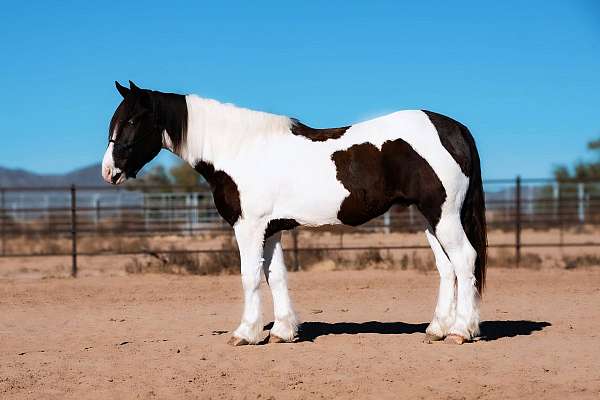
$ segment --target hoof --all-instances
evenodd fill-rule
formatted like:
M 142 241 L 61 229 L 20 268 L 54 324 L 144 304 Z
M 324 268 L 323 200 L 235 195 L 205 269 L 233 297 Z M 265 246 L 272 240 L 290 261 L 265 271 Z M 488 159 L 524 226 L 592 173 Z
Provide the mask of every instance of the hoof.
M 268 343 L 292 343 L 297 341 L 297 337 L 295 337 L 291 340 L 286 340 L 278 336 L 271 334 L 269 336 Z
M 423 341 L 425 343 L 430 344 L 436 342 L 442 341 L 444 339 L 442 336 L 438 336 L 433 334 L 426 333 L 425 337 Z
M 463 336 L 455 334 L 448 334 L 444 340 L 445 345 L 446 344 L 454 344 L 461 345 L 466 342 L 466 340 Z
M 232 336 L 228 341 L 227 343 L 232 346 L 242 346 L 247 345 L 250 343 L 248 341 L 242 338 L 238 338 L 234 336 Z
M 275 335 L 270 335 L 269 338 L 268 343 L 284 343 L 287 342 L 283 339 Z

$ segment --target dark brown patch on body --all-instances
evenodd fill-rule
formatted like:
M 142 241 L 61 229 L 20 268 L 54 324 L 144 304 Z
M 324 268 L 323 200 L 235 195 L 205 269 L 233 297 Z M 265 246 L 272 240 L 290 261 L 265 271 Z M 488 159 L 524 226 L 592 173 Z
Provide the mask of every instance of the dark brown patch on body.
M 470 177 L 471 173 L 472 157 L 472 153 L 470 145 L 473 140 L 468 130 L 465 126 L 449 117 L 430 111 L 422 110 L 428 117 L 434 126 L 437 132 L 441 142 L 444 147 L 450 154 L 460 167 L 465 176 Z
M 305 125 L 296 119 L 292 119 L 291 131 L 294 135 L 303 136 L 307 138 L 312 141 L 325 141 L 331 139 L 337 139 L 341 137 L 346 131 L 351 126 L 347 126 L 336 128 L 317 129 Z
M 236 184 L 228 174 L 220 170 L 215 170 L 213 165 L 209 163 L 201 161 L 195 165 L 194 169 L 202 175 L 210 185 L 213 195 L 215 205 L 220 215 L 232 226 L 234 225 L 241 215 L 240 195 Z
M 300 225 L 295 219 L 275 219 L 268 222 L 264 237 L 266 239 L 279 232 L 285 230 L 290 230 Z
M 441 216 L 441 207 L 447 196 L 441 182 L 431 167 L 408 143 L 401 139 L 385 142 L 380 150 L 371 143 L 357 144 L 345 150 L 333 153 L 332 158 L 337 168 L 337 178 L 351 194 L 343 200 L 337 217 L 342 223 L 353 226 L 362 224 L 384 213 L 394 204 L 408 205 L 415 204 L 432 226 L 436 226 Z

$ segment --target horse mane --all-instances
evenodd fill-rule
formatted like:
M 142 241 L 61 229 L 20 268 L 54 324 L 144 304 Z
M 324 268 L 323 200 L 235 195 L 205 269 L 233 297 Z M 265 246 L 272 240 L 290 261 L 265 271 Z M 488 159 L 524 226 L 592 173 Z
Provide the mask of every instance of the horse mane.
M 161 129 L 165 129 L 173 146 L 173 150 L 177 152 L 186 141 L 188 122 L 188 112 L 186 99 L 185 95 L 170 93 L 166 93 L 155 91 L 149 91 L 152 102 L 153 111 L 156 123 Z
M 336 139 L 342 136 L 350 126 L 346 126 L 335 128 L 329 128 L 319 129 L 310 127 L 304 124 L 297 119 L 291 118 L 292 125 L 290 129 L 293 135 L 303 136 L 313 141 L 325 141 L 331 139 Z

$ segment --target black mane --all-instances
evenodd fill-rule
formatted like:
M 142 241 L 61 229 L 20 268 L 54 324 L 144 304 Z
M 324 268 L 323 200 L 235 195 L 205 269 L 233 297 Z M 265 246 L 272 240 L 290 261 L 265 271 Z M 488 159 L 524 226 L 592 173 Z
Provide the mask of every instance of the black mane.
M 155 116 L 157 125 L 162 129 L 166 130 L 173 145 L 173 149 L 176 153 L 180 148 L 182 143 L 184 143 L 187 136 L 188 114 L 186 99 L 185 95 L 169 93 L 164 93 L 156 91 L 149 91 L 152 102 L 153 112 Z
M 310 127 L 304 124 L 295 118 L 291 118 L 292 122 L 291 130 L 292 134 L 306 137 L 312 141 L 325 141 L 331 139 L 337 139 L 343 135 L 350 126 L 347 126 L 335 128 L 331 128 L 319 129 Z

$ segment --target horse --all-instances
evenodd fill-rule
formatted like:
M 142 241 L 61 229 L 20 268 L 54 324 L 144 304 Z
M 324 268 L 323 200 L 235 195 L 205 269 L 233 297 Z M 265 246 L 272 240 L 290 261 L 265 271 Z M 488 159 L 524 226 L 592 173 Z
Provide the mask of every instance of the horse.
M 193 95 L 185 95 L 142 89 L 129 80 L 129 89 L 115 81 L 116 88 L 123 98 L 110 121 L 108 143 L 102 164 L 102 174 L 105 181 L 117 185 L 133 177 L 164 148 L 191 165 L 209 184 L 219 213 L 233 229 L 239 247 L 244 304 L 241 322 L 228 341 L 232 346 L 260 343 L 263 329 L 259 288 L 263 272 L 272 294 L 275 320 L 269 333 L 268 343 L 298 341 L 298 320 L 289 296 L 281 239 L 282 232 L 300 226 L 317 226 L 337 224 L 357 226 L 383 214 L 393 205 L 416 206 L 427 222 L 425 234 L 432 250 L 440 278 L 437 302 L 431 323 L 426 328 L 424 340 L 461 344 L 479 335 L 479 311 L 486 270 L 486 229 L 484 197 L 479 156 L 473 137 L 466 126 L 446 116 L 426 110 L 403 110 L 352 125 L 328 129 L 315 129 L 291 117 L 246 109 Z

